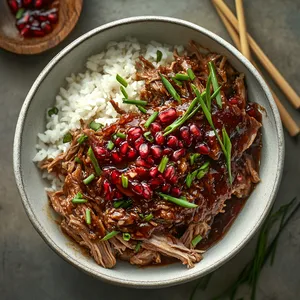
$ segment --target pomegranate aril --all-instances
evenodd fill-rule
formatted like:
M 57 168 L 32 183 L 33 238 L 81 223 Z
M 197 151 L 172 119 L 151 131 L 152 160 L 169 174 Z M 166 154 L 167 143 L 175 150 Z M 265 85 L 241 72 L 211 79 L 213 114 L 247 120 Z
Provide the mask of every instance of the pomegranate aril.
M 10 8 L 14 14 L 16 14 L 19 8 L 18 4 L 16 0 L 10 0 L 8 3 Z
M 183 157 L 185 155 L 186 151 L 183 147 L 182 149 L 181 149 L 174 151 L 173 155 L 172 156 L 172 160 L 176 161 Z
M 98 146 L 94 146 L 93 148 L 96 158 L 100 160 L 101 159 L 103 159 L 107 157 L 108 153 L 108 152 L 104 147 Z
M 148 164 L 150 167 L 154 165 L 154 158 L 152 156 L 148 156 L 146 160 Z
M 181 141 L 178 142 L 178 147 L 181 148 L 185 147 L 184 146 L 183 142 Z
M 39 27 L 40 26 L 40 22 L 37 20 L 33 20 L 33 23 L 32 21 L 31 26 L 35 27 Z
M 139 157 L 140 158 L 137 158 L 136 162 L 136 166 L 144 167 L 146 168 L 150 168 L 153 166 L 146 161 Z
M 153 193 L 148 184 L 144 183 L 142 183 L 143 190 L 142 194 L 144 198 L 148 200 L 151 199 L 151 198 L 153 194 Z
M 165 141 L 165 137 L 164 137 L 162 132 L 157 132 L 155 135 L 155 142 L 159 145 L 163 145 Z
M 35 0 L 34 6 L 36 7 L 34 8 L 41 8 L 43 4 L 43 0 Z
M 170 156 L 173 152 L 174 151 L 170 148 L 165 148 L 163 151 L 163 155 Z
M 177 187 L 173 187 L 171 190 L 171 195 L 175 197 L 180 197 L 181 193 L 181 190 Z
M 175 176 L 171 177 L 169 181 L 174 184 L 176 184 L 178 181 L 178 176 L 174 175 Z
M 232 97 L 229 99 L 229 103 L 233 105 L 234 105 L 238 104 L 239 100 L 238 98 L 234 96 L 235 97 Z
M 172 135 L 168 137 L 167 141 L 166 145 L 167 143 L 167 146 L 172 148 L 175 149 L 178 147 L 178 138 L 175 136 Z
M 141 128 L 139 127 L 133 127 L 128 130 L 127 137 L 130 142 L 132 142 L 136 140 L 140 137 L 142 136 L 143 132 Z
M 170 189 L 171 189 L 171 185 L 169 184 L 164 184 L 161 189 L 162 192 L 165 193 L 169 193 Z
M 162 111 L 159 113 L 158 117 L 162 124 L 168 125 L 172 123 L 177 117 L 177 111 L 173 108 L 169 108 L 169 109 Z
M 130 161 L 131 160 L 136 158 L 137 156 L 137 151 L 135 149 L 131 148 L 128 150 L 127 157 Z
M 124 141 L 122 138 L 118 137 L 114 140 L 114 143 L 117 147 L 121 145 L 120 144 Z
M 154 158 L 161 158 L 162 156 L 162 149 L 161 147 L 157 145 L 153 145 L 152 147 L 151 145 L 151 153 Z
M 57 23 L 58 19 L 58 15 L 56 13 L 52 13 L 48 15 L 47 18 L 49 22 L 55 24 L 53 23 Z
M 126 155 L 129 148 L 129 145 L 127 141 L 125 141 L 121 143 L 120 146 L 119 151 L 122 156 L 125 156 Z
M 170 180 L 175 174 L 175 170 L 174 166 L 168 166 L 165 170 L 163 174 L 163 175 L 166 180 Z
M 37 37 L 41 37 L 45 36 L 45 32 L 40 29 L 41 28 L 31 27 L 31 31 L 33 35 L 33 36 Z
M 190 132 L 192 136 L 192 138 L 199 139 L 200 139 L 202 135 L 200 130 L 195 124 L 191 124 L 190 127 Z
M 132 184 L 132 191 L 138 195 L 142 195 L 143 191 L 143 188 L 141 184 L 135 182 L 133 183 Z
M 121 192 L 117 191 L 115 191 L 114 194 L 114 199 L 119 200 L 117 199 L 122 199 L 123 198 L 123 194 Z
M 110 183 L 109 184 L 108 180 L 105 179 L 103 183 L 103 193 L 106 200 L 112 200 L 113 196 L 112 189 Z
M 114 150 L 111 152 L 111 156 L 114 162 L 116 163 L 120 163 L 122 160 L 122 159 L 119 153 L 115 150 Z
M 121 182 L 121 178 L 120 174 L 121 175 L 119 171 L 115 170 L 114 169 L 111 173 L 111 180 L 113 184 L 120 184 Z
M 31 5 L 33 1 L 34 0 L 23 0 L 22 3 L 23 1 L 23 5 L 27 7 Z
M 186 126 L 182 126 L 180 129 L 180 134 L 183 140 L 185 141 L 190 139 L 190 135 L 189 128 Z
M 158 173 L 158 167 L 152 167 L 149 172 L 149 175 L 152 177 L 156 177 Z
M 142 136 L 138 138 L 134 143 L 135 149 L 138 150 L 139 150 L 140 146 L 145 142 L 145 140 Z
M 31 26 L 27 25 L 21 30 L 20 34 L 25 37 L 26 37 L 30 36 L 31 32 L 30 31 L 30 27 Z
M 150 180 L 148 181 L 150 182 L 148 182 L 150 186 L 152 189 L 156 189 L 160 187 L 163 183 L 163 179 L 162 181 L 160 178 L 154 178 Z
M 156 122 L 152 122 L 154 123 L 151 123 L 150 128 L 150 132 L 151 130 L 152 135 L 156 135 L 154 134 L 162 130 L 162 128 L 160 124 Z
M 138 175 L 138 176 L 143 178 L 144 177 L 148 175 L 148 170 L 146 168 L 142 167 L 137 167 L 136 166 L 135 171 Z
M 197 152 L 201 154 L 205 155 L 209 154 L 210 150 L 208 146 L 204 144 L 199 144 L 198 146 L 197 144 L 195 148 L 196 152 Z
M 141 158 L 146 159 L 149 154 L 150 150 L 149 149 L 149 145 L 145 143 L 144 143 L 140 145 L 139 149 L 139 153 L 141 157 Z

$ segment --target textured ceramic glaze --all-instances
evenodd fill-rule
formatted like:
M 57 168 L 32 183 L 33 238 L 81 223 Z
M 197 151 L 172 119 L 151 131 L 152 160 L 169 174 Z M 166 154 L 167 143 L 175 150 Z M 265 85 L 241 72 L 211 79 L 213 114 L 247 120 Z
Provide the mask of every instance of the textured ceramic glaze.
M 206 29 L 185 21 L 163 17 L 134 17 L 110 23 L 92 30 L 76 40 L 60 52 L 45 68 L 38 77 L 28 94 L 21 110 L 16 129 L 14 145 L 14 170 L 17 183 L 25 209 L 33 225 L 48 244 L 53 249 L 69 262 L 86 272 L 101 279 L 118 284 L 142 288 L 161 287 L 182 283 L 203 276 L 219 267 L 237 253 L 250 239 L 262 223 L 273 203 L 280 181 L 283 168 L 284 145 L 281 121 L 276 107 L 269 90 L 261 77 L 248 60 L 232 46 L 221 38 Z M 47 197 L 44 189 L 47 184 L 40 176 L 40 172 L 32 161 L 35 154 L 36 134 L 45 130 L 45 110 L 53 104 L 59 87 L 65 84 L 64 78 L 72 73 L 82 71 L 86 60 L 89 56 L 101 52 L 109 41 L 121 41 L 127 36 L 132 36 L 138 38 L 140 42 L 148 42 L 152 40 L 169 44 L 179 44 L 186 45 L 192 39 L 213 51 L 227 56 L 231 64 L 240 72 L 245 73 L 249 99 L 262 105 L 266 111 L 263 117 L 263 146 L 260 173 L 262 180 L 254 191 L 231 228 L 224 238 L 204 255 L 204 259 L 193 268 L 189 270 L 179 263 L 158 267 L 138 268 L 127 263 L 119 261 L 114 269 L 104 269 L 96 264 L 93 259 L 83 254 L 76 245 L 71 245 L 70 240 L 61 233 L 58 225 L 54 221 L 55 215 L 48 207 Z

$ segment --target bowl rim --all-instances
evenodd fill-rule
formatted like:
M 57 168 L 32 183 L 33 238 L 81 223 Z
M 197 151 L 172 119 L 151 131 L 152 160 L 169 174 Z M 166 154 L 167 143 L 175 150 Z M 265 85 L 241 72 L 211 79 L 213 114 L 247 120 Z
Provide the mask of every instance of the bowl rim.
M 281 121 L 278 110 L 270 91 L 266 83 L 261 76 L 248 59 L 247 59 L 232 45 L 216 34 L 202 27 L 191 22 L 175 18 L 159 16 L 138 16 L 117 20 L 100 26 L 93 29 L 82 35 L 68 45 L 55 56 L 46 66 L 41 72 L 33 84 L 26 97 L 19 114 L 15 132 L 13 150 L 13 164 L 15 177 L 18 189 L 26 212 L 33 226 L 48 245 L 65 260 L 72 265 L 93 276 L 107 282 L 123 286 L 127 286 L 143 288 L 154 288 L 170 286 L 190 281 L 197 278 L 202 277 L 220 267 L 238 253 L 249 241 L 257 231 L 270 210 L 278 190 L 282 175 L 284 160 L 284 136 Z M 256 79 L 262 88 L 268 100 L 275 122 L 275 129 L 278 140 L 278 166 L 275 179 L 270 196 L 266 203 L 264 210 L 258 221 L 247 236 L 237 245 L 233 251 L 224 256 L 213 264 L 204 269 L 199 270 L 199 272 L 191 274 L 187 273 L 183 275 L 176 276 L 171 279 L 159 281 L 142 281 L 122 279 L 107 275 L 101 273 L 101 266 L 97 271 L 86 266 L 85 264 L 73 259 L 59 246 L 53 241 L 50 235 L 44 229 L 41 225 L 31 206 L 30 201 L 27 196 L 22 177 L 21 149 L 23 129 L 28 109 L 33 98 L 39 86 L 54 66 L 70 52 L 79 45 L 95 35 L 114 27 L 138 22 L 155 22 L 170 23 L 183 26 L 197 31 L 205 35 L 220 44 L 243 64 Z

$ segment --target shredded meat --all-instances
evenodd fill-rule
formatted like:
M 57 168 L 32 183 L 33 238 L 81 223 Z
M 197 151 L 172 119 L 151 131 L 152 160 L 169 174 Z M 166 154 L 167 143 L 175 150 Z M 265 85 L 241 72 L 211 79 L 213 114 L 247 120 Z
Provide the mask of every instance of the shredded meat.
M 158 252 L 149 250 L 143 250 L 141 251 L 130 258 L 130 263 L 133 264 L 142 266 L 147 265 L 154 263 L 155 264 L 159 264 L 161 261 L 160 255 Z

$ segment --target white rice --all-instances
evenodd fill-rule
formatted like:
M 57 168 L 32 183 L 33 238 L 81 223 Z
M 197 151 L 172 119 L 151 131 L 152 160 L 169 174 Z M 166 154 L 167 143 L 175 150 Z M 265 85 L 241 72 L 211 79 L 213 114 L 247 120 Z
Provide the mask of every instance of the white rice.
M 174 60 L 173 53 L 174 47 L 167 45 L 163 45 L 153 41 L 146 45 L 139 44 L 137 40 L 132 38 L 128 38 L 123 42 L 112 42 L 108 44 L 106 50 L 89 58 L 86 63 L 86 69 L 84 73 L 74 74 L 66 78 L 67 84 L 65 87 L 61 87 L 58 94 L 54 105 L 59 111 L 57 115 L 48 116 L 46 111 L 47 124 L 45 132 L 38 134 L 38 143 L 36 146 L 37 152 L 33 161 L 38 163 L 48 158 L 54 158 L 59 154 L 65 151 L 69 148 L 69 143 L 63 143 L 63 137 L 68 131 L 80 128 L 80 119 L 87 121 L 94 119 L 98 122 L 104 124 L 109 124 L 115 121 L 118 115 L 108 100 L 114 99 L 123 110 L 132 111 L 136 110 L 135 106 L 122 103 L 122 98 L 124 97 L 120 91 L 120 85 L 116 79 L 116 73 L 125 78 L 128 83 L 126 90 L 130 99 L 138 99 L 140 92 L 144 85 L 144 81 L 134 81 L 136 71 L 135 64 L 139 56 L 142 55 L 156 66 L 167 64 Z M 52 181 L 52 187 L 56 187 L 59 180 L 53 181 L 54 177 L 50 174 L 44 174 L 42 175 Z M 156 64 L 157 50 L 162 52 L 162 60 Z M 184 51 L 182 46 L 176 46 L 178 52 Z

